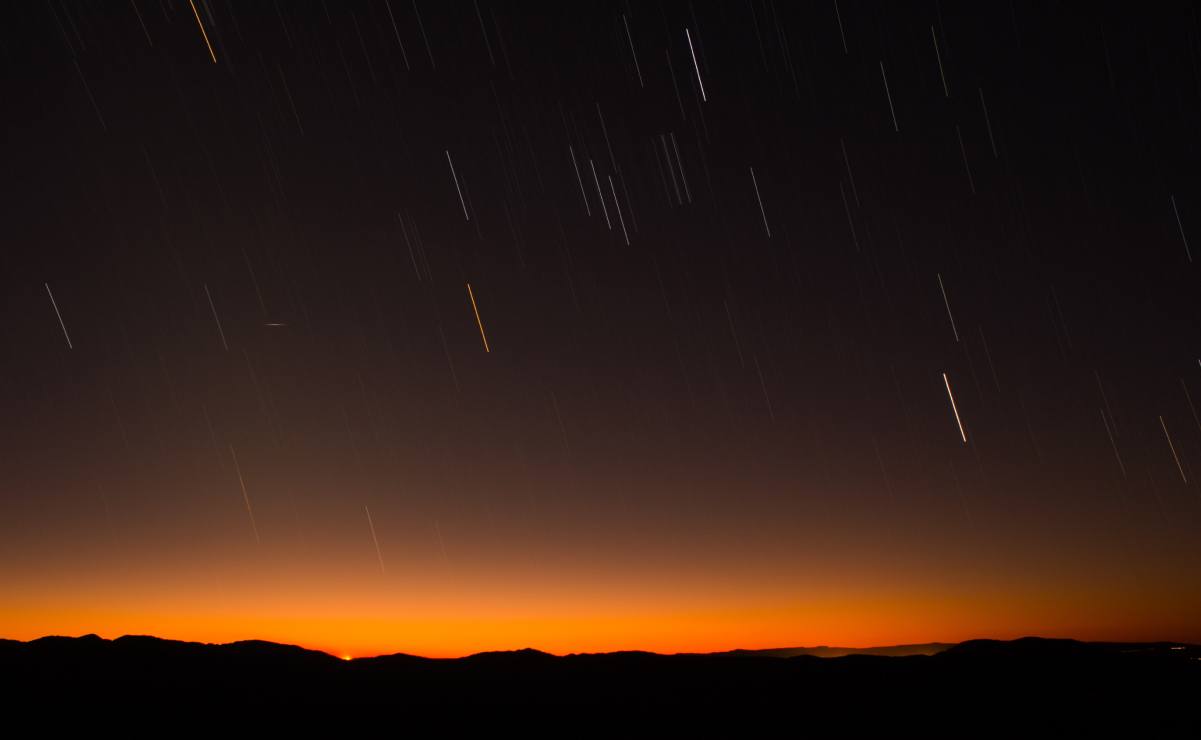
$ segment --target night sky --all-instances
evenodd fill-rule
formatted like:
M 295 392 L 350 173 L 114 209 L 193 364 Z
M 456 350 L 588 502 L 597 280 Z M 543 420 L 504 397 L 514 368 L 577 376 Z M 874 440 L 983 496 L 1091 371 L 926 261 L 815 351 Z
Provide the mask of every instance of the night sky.
M 824 644 L 858 646 L 1033 634 L 1089 640 L 1201 640 L 1201 342 L 1198 291 L 1201 266 L 1201 16 L 1192 4 L 788 2 L 292 2 L 48 0 L 9 7 L 3 27 L 3 245 L 0 249 L 0 637 L 147 634 L 206 642 L 261 638 L 355 655 L 402 651 L 438 657 L 529 646 L 555 652 L 643 649 L 671 652 Z

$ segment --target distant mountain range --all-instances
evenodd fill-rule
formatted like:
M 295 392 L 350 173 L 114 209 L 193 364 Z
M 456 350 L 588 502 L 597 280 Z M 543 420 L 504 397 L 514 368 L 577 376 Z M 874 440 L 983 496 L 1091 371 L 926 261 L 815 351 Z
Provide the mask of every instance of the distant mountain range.
M 802 716 L 838 712 L 881 718 L 926 713 L 933 717 L 953 709 L 1004 717 L 1039 707 L 1059 713 L 1137 712 L 1141 716 L 1167 717 L 1187 706 L 1194 716 L 1201 687 L 1201 646 L 1178 643 L 1096 643 L 1028 637 L 1012 641 L 976 640 L 952 645 L 937 643 L 869 648 L 813 647 L 666 655 L 637 651 L 557 656 L 531 649 L 481 653 L 456 659 L 434 659 L 402 654 L 345 660 L 317 651 L 256 640 L 216 645 L 128 635 L 111 641 L 91 634 L 83 637 L 47 637 L 26 642 L 0 640 L 1 700 L 20 706 L 35 704 L 118 706 L 143 705 L 162 709 L 264 711 L 274 708 L 391 707 L 420 711 L 465 709 L 495 711 L 564 709 L 610 715 L 634 712 L 792 712 Z
M 35 652 L 76 649 L 83 651 L 99 649 L 98 645 L 111 643 L 121 650 L 143 651 L 151 646 L 174 655 L 187 655 L 200 648 L 231 654 L 260 652 L 263 656 L 272 655 L 304 654 L 316 656 L 336 657 L 323 652 L 263 640 L 249 640 L 223 644 L 216 644 L 171 640 L 149 636 L 127 635 L 111 641 L 89 633 L 81 637 L 48 636 L 24 642 L 0 638 L 0 660 L 21 653 L 22 649 Z M 643 651 L 620 651 L 608 653 L 574 653 L 564 656 L 559 656 L 530 648 L 510 651 L 490 651 L 449 660 L 463 660 L 478 659 L 484 656 L 504 656 L 590 657 L 619 655 L 690 656 L 753 656 L 783 658 L 806 656 L 832 658 L 853 655 L 901 656 L 937 654 L 957 645 L 954 643 L 923 643 L 860 648 L 822 646 L 757 649 L 738 649 L 708 653 L 688 653 L 662 654 Z M 354 659 L 359 661 L 386 658 L 392 659 L 405 657 L 417 660 L 448 660 L 442 659 L 429 659 L 402 653 Z M 75 644 L 75 648 L 63 647 Z
M 769 657 L 788 658 L 805 655 L 828 658 L 833 658 L 851 655 L 903 656 L 920 655 L 931 655 L 942 652 L 949 648 L 954 647 L 956 643 L 926 643 L 862 648 L 832 647 L 828 646 L 776 648 L 751 650 L 735 650 L 710 654 L 715 655 L 755 655 Z

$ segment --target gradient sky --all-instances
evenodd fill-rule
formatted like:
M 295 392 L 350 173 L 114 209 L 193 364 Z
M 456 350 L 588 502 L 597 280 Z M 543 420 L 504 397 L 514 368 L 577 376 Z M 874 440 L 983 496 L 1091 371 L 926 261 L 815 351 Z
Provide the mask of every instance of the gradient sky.
M 448 3 L 406 0 L 259 4 L 169 0 L 95 4 L 54 1 L 15 9 L 3 29 L 5 221 L 0 303 L 0 637 L 146 634 L 200 641 L 271 639 L 357 656 L 397 651 L 444 657 L 491 649 L 695 651 L 822 644 L 860 646 L 1035 634 L 1101 640 L 1201 640 L 1201 381 L 1197 272 L 1201 258 L 1201 17 L 1189 3 L 1122 12 L 1031 3 Z

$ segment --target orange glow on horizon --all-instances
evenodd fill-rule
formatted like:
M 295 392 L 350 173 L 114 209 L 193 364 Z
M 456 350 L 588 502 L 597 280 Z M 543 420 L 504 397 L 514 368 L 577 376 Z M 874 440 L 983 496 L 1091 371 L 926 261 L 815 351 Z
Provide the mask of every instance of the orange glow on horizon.
M 442 611 L 411 611 L 403 605 L 362 604 L 353 609 L 308 602 L 295 595 L 271 606 L 259 603 L 256 614 L 240 596 L 217 608 L 194 603 L 117 606 L 28 604 L 7 610 L 0 620 L 0 636 L 27 640 L 51 634 L 76 635 L 92 633 L 111 639 L 126 634 L 148 634 L 163 638 L 213 643 L 258 639 L 316 649 L 347 660 L 354 657 L 403 653 L 439 658 L 530 647 L 554 654 L 643 650 L 661 653 L 698 652 L 823 645 L 858 648 L 887 645 L 961 641 L 981 637 L 1008 639 L 1029 635 L 1112 641 L 1178 640 L 1191 637 L 1186 614 L 1174 628 L 1158 626 L 1152 609 L 1139 610 L 1105 624 L 1089 624 L 1088 610 L 1069 603 L 1021 603 L 996 594 L 982 598 L 871 597 L 763 602 L 756 606 L 725 608 L 712 604 L 682 608 L 648 602 L 606 608 L 580 603 L 572 607 L 537 603 L 526 609 L 498 607 L 482 599 L 473 606 L 461 605 Z M 1120 614 L 1119 607 L 1096 602 L 1096 606 Z
M 4 583 L 0 638 L 28 640 L 50 635 L 144 635 L 214 644 L 256 639 L 317 649 L 339 658 L 402 653 L 440 658 L 528 647 L 555 654 L 636 650 L 670 653 L 828 645 L 851 648 L 1033 635 L 1088 640 L 1201 642 L 1201 590 L 1183 588 L 1196 565 L 1170 546 L 1158 557 L 1130 558 L 1084 531 L 1011 528 L 1003 510 L 992 512 L 996 541 L 971 539 L 973 533 L 935 518 L 893 519 L 888 527 L 858 527 L 819 509 L 793 518 L 756 513 L 724 517 L 720 523 L 646 505 L 639 518 L 619 518 L 612 512 L 556 519 L 541 511 L 566 503 L 570 483 L 544 470 L 537 502 L 501 467 L 487 469 L 496 480 L 477 481 L 483 471 L 464 467 L 463 490 L 489 490 L 493 509 L 412 508 L 405 497 L 430 495 L 412 482 L 395 503 L 377 494 L 395 484 L 382 477 L 346 496 L 346 501 L 294 519 L 288 506 L 318 492 L 344 490 L 341 476 L 324 478 L 301 466 L 288 476 L 266 481 L 259 455 L 237 449 L 237 460 L 254 505 L 261 543 L 252 531 L 232 457 L 223 457 L 229 479 L 211 496 L 221 517 L 130 520 L 123 530 L 92 526 L 105 509 L 47 510 L 42 526 L 29 528 L 0 547 L 24 556 L 0 558 L 0 583 Z M 632 492 L 652 501 L 658 481 L 633 486 L 618 477 L 589 483 L 612 493 L 613 510 Z M 66 546 L 51 546 L 38 535 L 51 526 L 81 533 Z

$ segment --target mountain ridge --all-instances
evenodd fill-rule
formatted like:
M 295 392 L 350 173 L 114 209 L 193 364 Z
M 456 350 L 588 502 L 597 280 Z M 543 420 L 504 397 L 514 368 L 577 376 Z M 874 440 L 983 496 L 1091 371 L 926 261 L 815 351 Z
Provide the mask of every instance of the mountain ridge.
M 1145 715 L 1188 704 L 1201 686 L 1201 646 L 1178 643 L 1090 643 L 1064 639 L 971 640 L 932 654 L 782 655 L 771 650 L 699 654 L 660 654 L 641 651 L 555 655 L 530 648 L 479 653 L 458 658 L 426 658 L 402 653 L 347 660 L 320 651 L 258 640 L 218 644 L 166 640 L 141 634 L 109 640 L 86 634 L 80 637 L 49 636 L 25 642 L 0 640 L 0 695 L 14 706 L 82 707 L 163 709 L 191 713 L 250 713 L 297 717 L 326 709 L 397 709 L 429 717 L 431 712 L 542 713 L 553 709 L 604 717 L 645 713 L 702 718 L 718 713 L 744 718 L 788 709 L 812 717 L 881 718 L 913 717 L 915 711 L 968 712 L 977 717 L 1009 717 L 1016 711 L 1050 711 L 1097 718 L 1119 711 Z
M 1158 641 L 1146 642 L 1081 641 L 1068 638 L 1051 638 L 1036 636 L 1026 636 L 1009 640 L 978 638 L 957 642 L 908 643 L 865 647 L 861 648 L 823 645 L 768 648 L 735 648 L 728 650 L 701 652 L 690 651 L 667 653 L 636 649 L 592 652 L 573 652 L 558 654 L 531 647 L 503 650 L 489 650 L 452 657 L 432 657 L 403 652 L 353 657 L 350 661 L 377 660 L 387 658 L 407 658 L 434 661 L 482 659 L 487 660 L 502 656 L 528 659 L 634 655 L 665 657 L 721 657 L 726 656 L 786 658 L 805 656 L 832 658 L 859 655 L 890 657 L 940 654 L 957 648 L 984 651 L 997 646 L 1013 646 L 1012 649 L 1035 644 L 1047 646 L 1102 646 L 1135 650 L 1166 647 L 1201 648 L 1197 645 L 1184 642 Z M 293 644 L 259 639 L 246 639 L 226 643 L 183 640 L 138 634 L 128 634 L 113 638 L 103 638 L 93 632 L 78 636 L 48 635 L 23 641 L 9 638 L 0 638 L 0 648 L 19 645 L 80 644 L 94 644 L 151 645 L 196 648 L 254 649 L 322 655 L 340 662 L 348 662 L 346 658 L 325 651 Z

